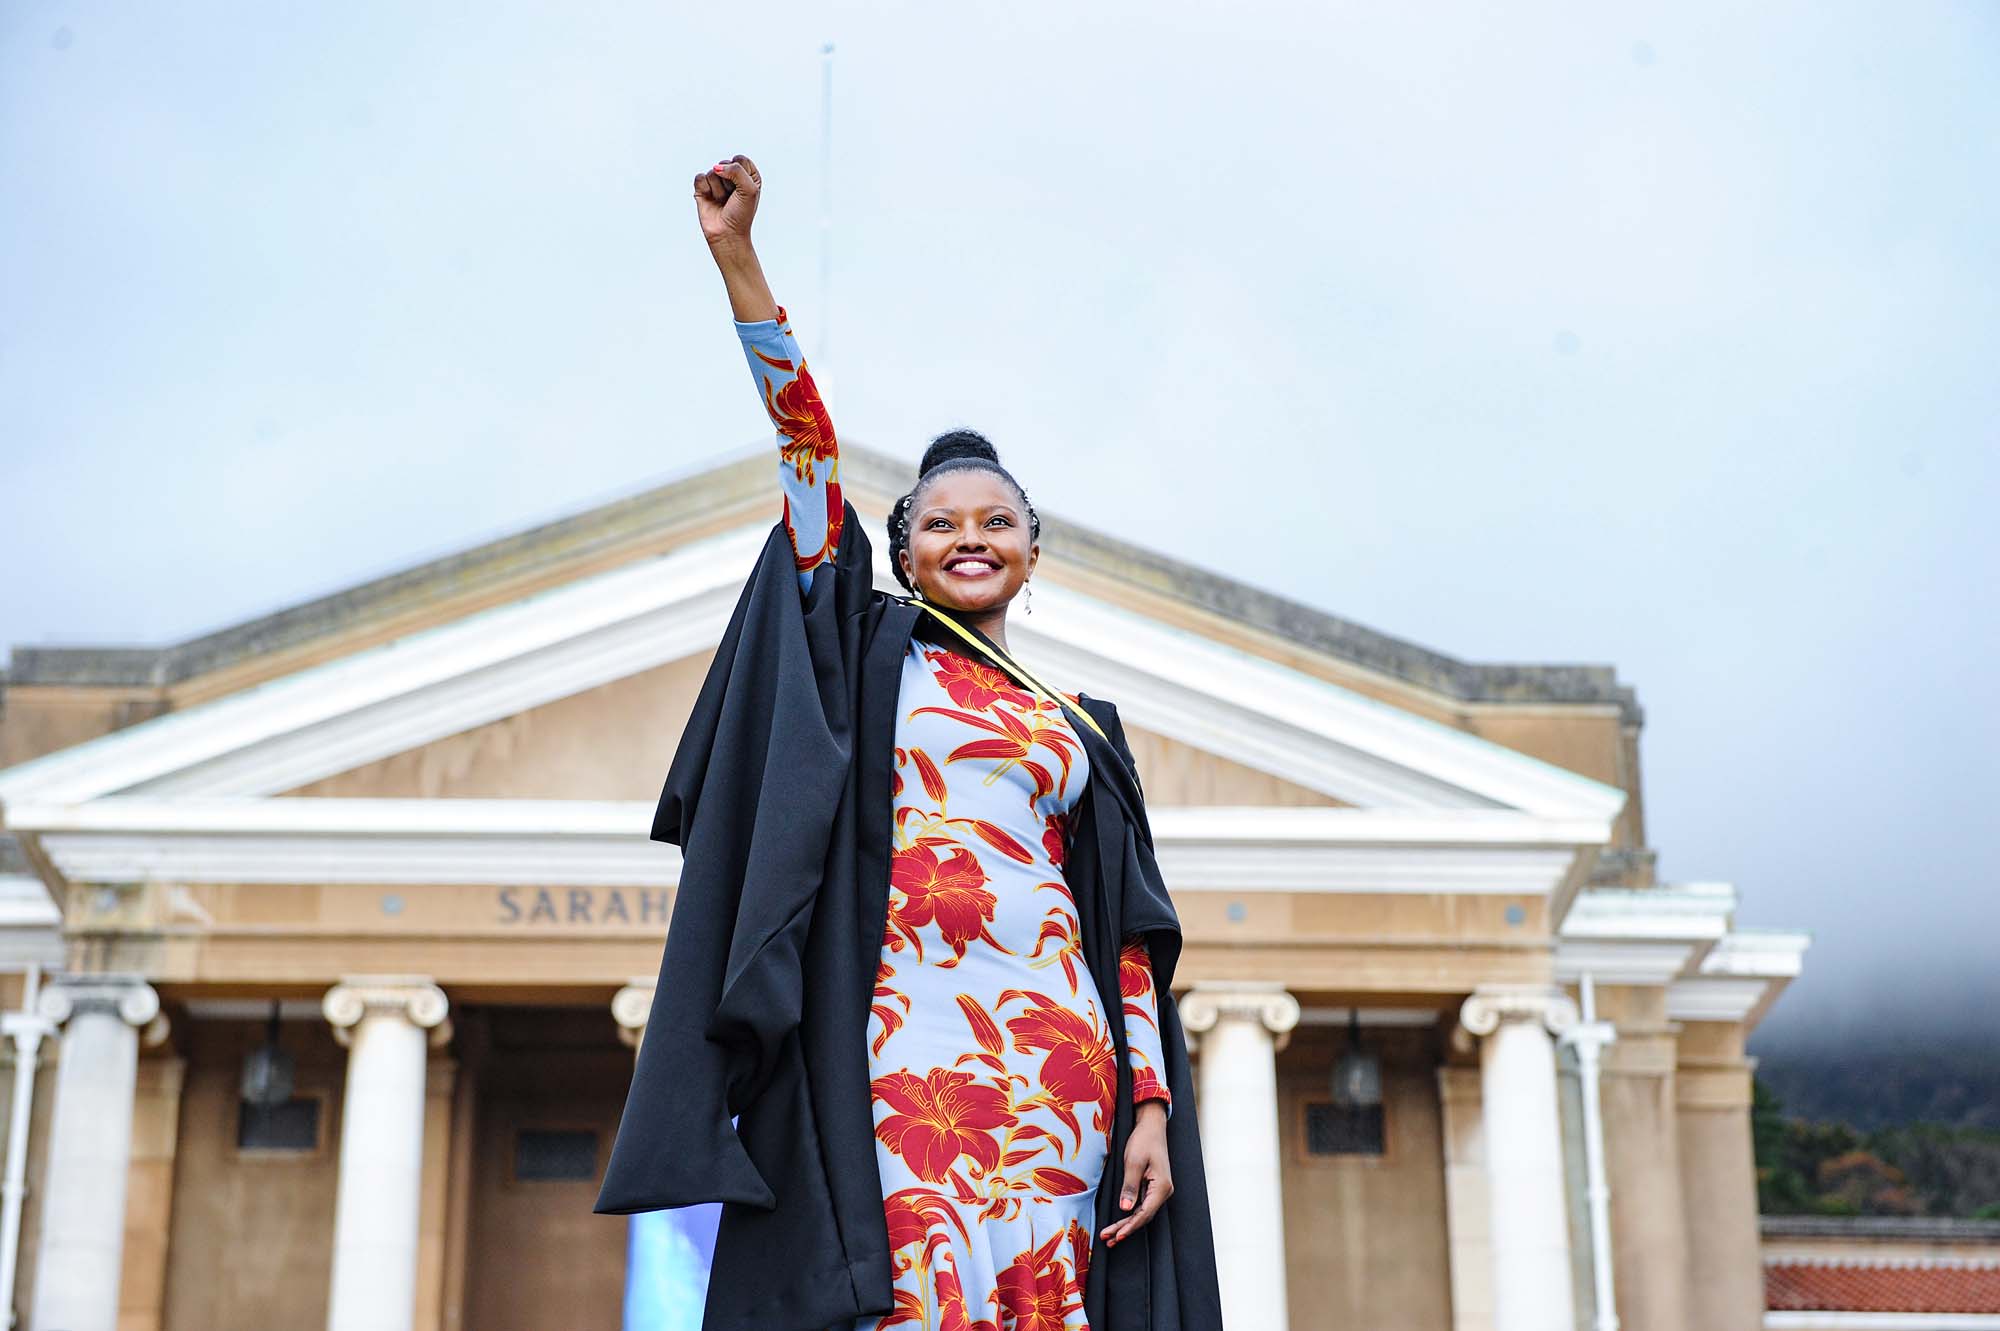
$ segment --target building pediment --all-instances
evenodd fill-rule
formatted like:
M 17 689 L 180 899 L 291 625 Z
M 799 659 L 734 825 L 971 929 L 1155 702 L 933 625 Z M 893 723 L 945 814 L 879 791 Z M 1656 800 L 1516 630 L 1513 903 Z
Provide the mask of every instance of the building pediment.
M 81 802 L 109 796 L 253 797 L 283 794 L 619 683 L 677 667 L 712 652 L 769 525 L 753 521 L 673 550 L 462 616 L 37 759 L 0 773 L 0 806 Z M 1337 803 L 1362 809 L 1514 810 L 1547 818 L 1610 821 L 1624 804 L 1623 792 L 1292 668 L 1133 611 L 1090 592 L 1041 579 L 1034 613 L 1015 628 L 1017 650 L 1060 686 L 1111 698 L 1134 727 Z M 637 732 L 656 726 L 663 746 L 675 727 L 672 716 L 626 716 Z
M 361 881 L 673 883 L 679 863 L 643 835 L 680 729 L 772 519 L 742 461 L 685 481 L 670 522 L 640 523 L 618 505 L 599 514 L 604 530 L 572 526 L 499 543 L 532 577 L 508 593 L 468 555 L 437 576 L 475 589 L 462 603 L 406 579 L 271 622 L 269 656 L 259 663 L 242 632 L 211 646 L 167 713 L 0 771 L 0 821 L 38 844 L 53 872 L 73 882 L 307 883 L 360 873 Z M 1626 793 L 1435 718 L 1450 708 L 1400 707 L 1352 682 L 1361 672 L 1467 706 L 1512 704 L 1530 679 L 1516 667 L 1498 682 L 1354 636 L 1360 630 L 1285 620 L 1273 600 L 1075 529 L 1055 540 L 1037 575 L 1033 612 L 1009 623 L 1014 648 L 1053 683 L 1115 701 L 1143 766 L 1169 880 L 1185 891 L 1542 896 L 1560 913 L 1612 836 Z M 872 524 L 892 495 L 882 460 L 858 452 L 851 496 Z M 1605 709 L 1604 681 L 1557 672 L 1536 704 Z M 1174 601 L 1176 578 L 1201 592 Z

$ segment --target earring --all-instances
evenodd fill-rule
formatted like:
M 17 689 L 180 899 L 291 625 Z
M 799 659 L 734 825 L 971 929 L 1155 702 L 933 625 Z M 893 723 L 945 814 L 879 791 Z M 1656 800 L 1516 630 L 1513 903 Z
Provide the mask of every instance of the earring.
M 1025 596 L 1025 601 L 1024 612 L 1028 614 L 1032 614 L 1032 586 L 1024 580 L 1023 588 Z

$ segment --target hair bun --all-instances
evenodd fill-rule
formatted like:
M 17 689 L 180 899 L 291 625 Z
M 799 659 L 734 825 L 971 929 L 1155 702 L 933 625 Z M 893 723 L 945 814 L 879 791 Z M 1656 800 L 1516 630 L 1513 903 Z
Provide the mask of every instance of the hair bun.
M 998 464 L 999 460 L 997 450 L 983 434 L 969 429 L 954 429 L 935 437 L 926 449 L 918 469 L 919 478 L 946 462 L 964 458 L 978 458 Z

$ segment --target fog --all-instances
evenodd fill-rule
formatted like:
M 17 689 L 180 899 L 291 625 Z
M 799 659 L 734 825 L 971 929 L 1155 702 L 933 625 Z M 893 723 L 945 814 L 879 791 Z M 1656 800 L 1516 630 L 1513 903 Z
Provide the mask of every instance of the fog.
M 1518 6 L 1455 15 L 1383 6 L 630 6 L 144 6 L 26 0 L 0 9 L 0 643 L 168 643 L 654 483 L 754 440 L 764 430 L 687 197 L 691 174 L 724 153 L 748 152 L 768 177 L 758 241 L 846 437 L 913 459 L 930 433 L 965 422 L 988 431 L 1041 507 L 1468 660 L 1613 663 L 1643 702 L 1646 813 L 1665 879 L 1736 882 L 1743 923 L 1810 929 L 1816 942 L 1760 1041 L 1934 1039 L 1995 1024 L 2000 861 L 1994 842 L 1995 495 L 2000 495 L 2000 10 L 1990 5 Z M 821 43 L 834 41 L 831 280 L 821 289 Z

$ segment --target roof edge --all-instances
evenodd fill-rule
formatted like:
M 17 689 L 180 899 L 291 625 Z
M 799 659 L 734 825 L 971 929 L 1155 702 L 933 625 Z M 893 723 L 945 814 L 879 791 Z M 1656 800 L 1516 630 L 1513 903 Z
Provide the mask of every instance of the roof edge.
M 0 686 L 163 688 L 263 653 L 300 647 L 315 639 L 469 592 L 504 584 L 642 540 L 652 532 L 757 496 L 768 445 L 761 442 L 717 455 L 637 493 L 595 505 L 266 614 L 164 646 L 15 646 Z M 1607 664 L 1470 663 L 1060 517 L 1043 514 L 1044 535 L 1054 538 L 1065 562 L 1192 603 L 1210 613 L 1463 703 L 1613 705 L 1635 726 L 1644 720 L 1634 692 Z M 840 458 L 844 481 L 894 497 L 909 485 L 914 464 L 865 446 L 845 443 Z
M 1899 1239 L 1904 1240 L 1964 1240 L 2000 1242 L 2000 1221 L 1944 1217 L 1876 1216 L 1764 1215 L 1759 1217 L 1760 1231 L 1764 1237 L 1802 1238 L 1806 1237 Z

